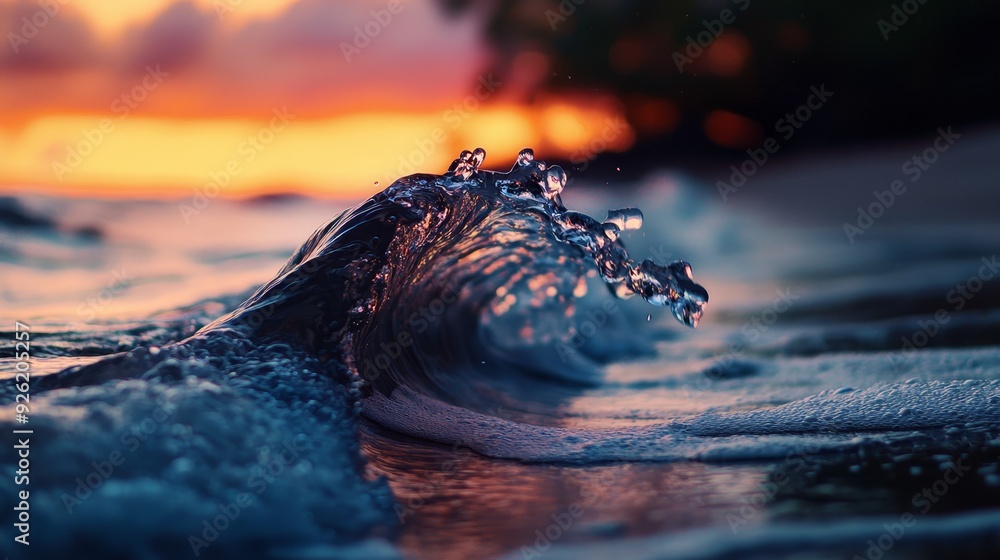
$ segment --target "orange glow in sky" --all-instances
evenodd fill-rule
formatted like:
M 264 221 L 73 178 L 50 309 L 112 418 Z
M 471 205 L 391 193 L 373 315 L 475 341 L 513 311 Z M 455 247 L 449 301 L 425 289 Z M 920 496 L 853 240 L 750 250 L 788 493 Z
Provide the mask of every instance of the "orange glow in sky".
M 267 121 L 243 119 L 212 119 L 178 120 L 140 117 L 54 116 L 36 119 L 14 134 L 0 134 L 0 174 L 11 187 L 35 184 L 48 191 L 88 192 L 117 195 L 179 192 L 186 193 L 213 183 L 224 193 L 237 195 L 273 191 L 300 191 L 356 196 L 374 191 L 376 180 L 383 187 L 400 176 L 418 172 L 444 172 L 461 149 L 478 146 L 486 147 L 493 169 L 509 165 L 523 145 L 535 146 L 542 153 L 566 154 L 599 134 L 610 113 L 597 109 L 498 107 L 481 108 L 461 120 L 456 113 L 358 113 L 322 119 L 305 119 L 278 108 Z
M 40 190 L 78 195 L 185 196 L 204 188 L 235 196 L 276 191 L 354 197 L 372 193 L 399 176 L 415 172 L 443 172 L 460 150 L 482 146 L 488 151 L 487 168 L 505 168 L 523 146 L 533 146 L 541 158 L 568 158 L 597 139 L 624 110 L 614 98 L 578 95 L 570 99 L 539 99 L 531 93 L 548 70 L 544 53 L 525 53 L 503 78 L 489 72 L 493 52 L 484 39 L 476 12 L 456 19 L 441 13 L 436 3 L 405 0 L 339 3 L 304 0 L 109 0 L 65 3 L 54 16 L 43 12 L 33 0 L 0 0 L 0 29 L 8 39 L 0 58 L 0 191 L 19 192 Z M 606 142 L 609 150 L 626 150 L 634 139 L 630 130 Z
M 74 3 L 73 8 L 79 11 L 86 20 L 101 36 L 109 39 L 122 33 L 130 27 L 148 23 L 177 0 L 100 0 L 96 1 Z M 251 19 L 271 17 L 292 4 L 295 0 L 192 0 L 193 4 L 205 10 L 216 12 L 222 20 L 230 24 Z

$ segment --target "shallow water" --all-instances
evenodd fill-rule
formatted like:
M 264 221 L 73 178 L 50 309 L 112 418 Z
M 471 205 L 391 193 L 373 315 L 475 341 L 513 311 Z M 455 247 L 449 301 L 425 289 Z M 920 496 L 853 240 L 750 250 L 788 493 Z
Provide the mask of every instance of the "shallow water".
M 852 246 L 839 227 L 782 226 L 747 213 L 736 216 L 695 179 L 665 171 L 609 192 L 573 180 L 558 197 L 541 182 L 533 194 L 459 168 L 454 178 L 423 177 L 360 205 L 306 243 L 312 232 L 347 208 L 347 204 L 290 197 L 239 202 L 215 200 L 186 220 L 176 202 L 69 200 L 27 195 L 7 204 L 14 215 L 50 217 L 53 226 L 17 227 L 6 223 L 0 249 L 3 300 L 10 318 L 30 325 L 32 336 L 32 552 L 92 558 L 184 557 L 190 554 L 277 558 L 470 557 L 878 557 L 993 557 L 1000 549 L 1000 294 L 990 266 L 1000 245 L 1000 223 L 939 227 L 898 224 L 873 229 Z M 645 217 L 639 229 L 614 227 L 632 262 L 686 260 L 711 298 L 695 331 L 684 326 L 684 297 L 678 311 L 614 297 L 597 269 L 616 280 L 593 237 L 567 234 L 560 204 L 600 219 L 608 208 L 640 207 Z M 3 403 L 12 401 L 13 361 L 3 367 Z M 5 503 L 15 501 L 12 485 L 0 486 Z M 227 514 L 223 531 L 205 527 Z M 124 460 L 106 472 L 116 451 Z M 4 553 L 13 550 L 4 527 Z

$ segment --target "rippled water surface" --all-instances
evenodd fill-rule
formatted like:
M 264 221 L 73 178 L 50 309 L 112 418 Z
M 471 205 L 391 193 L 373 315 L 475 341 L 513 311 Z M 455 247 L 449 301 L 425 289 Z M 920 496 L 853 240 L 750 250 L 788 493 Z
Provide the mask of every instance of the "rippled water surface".
M 550 558 L 994 557 L 1000 550 L 1000 297 L 996 280 L 1000 222 L 946 227 L 884 226 L 851 245 L 841 229 L 778 225 L 764 214 L 734 213 L 693 177 L 663 172 L 601 190 L 523 153 L 511 173 L 487 172 L 480 152 L 467 152 L 443 175 L 413 175 L 359 205 L 281 196 L 244 201 L 212 200 L 192 215 L 165 201 L 71 200 L 29 195 L 1 202 L 0 261 L 5 317 L 30 325 L 32 337 L 32 552 L 55 558 L 259 557 L 276 558 Z M 13 362 L 5 358 L 3 403 L 12 401 Z M 0 485 L 4 503 L 14 503 L 13 486 Z

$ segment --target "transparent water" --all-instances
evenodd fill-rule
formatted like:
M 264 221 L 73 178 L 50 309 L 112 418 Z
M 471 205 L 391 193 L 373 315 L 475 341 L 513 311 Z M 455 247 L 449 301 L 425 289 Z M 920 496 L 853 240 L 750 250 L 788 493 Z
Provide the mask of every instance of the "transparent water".
M 22 197 L 5 203 L 15 215 L 51 218 L 51 226 L 5 227 L 0 250 L 5 311 L 32 328 L 32 502 L 34 553 L 81 558 L 177 557 L 192 554 L 279 558 L 510 557 L 595 558 L 860 557 L 993 557 L 1000 525 L 1000 368 L 998 291 L 985 274 L 998 245 L 1000 228 L 884 228 L 856 247 L 825 230 L 776 226 L 748 216 L 736 217 L 689 177 L 664 172 L 612 190 L 590 189 L 524 151 L 508 174 L 483 170 L 484 151 L 462 154 L 445 175 L 415 175 L 357 206 L 292 197 L 212 202 L 186 223 L 175 202 Z M 4 359 L 4 428 L 12 429 L 12 360 Z M 16 557 L 7 526 L 2 551 Z M 5 504 L 14 501 L 12 485 L 1 486 Z M 116 451 L 124 462 L 103 474 Z

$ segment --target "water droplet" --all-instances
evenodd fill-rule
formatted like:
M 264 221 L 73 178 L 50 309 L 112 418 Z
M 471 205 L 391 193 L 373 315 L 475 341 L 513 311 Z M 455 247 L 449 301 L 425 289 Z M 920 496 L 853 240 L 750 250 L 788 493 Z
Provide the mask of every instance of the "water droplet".
M 482 164 L 486 156 L 486 150 L 478 146 L 472 153 L 471 159 L 471 163 L 474 169 L 478 169 Z
M 567 175 L 560 166 L 547 167 L 544 161 L 535 160 L 533 151 L 527 147 L 519 152 L 515 166 L 506 175 L 489 172 L 506 196 L 539 199 L 539 194 L 552 203 L 546 205 L 554 234 L 560 241 L 578 246 L 593 257 L 596 268 L 587 271 L 585 275 L 592 278 L 599 275 L 618 298 L 625 299 L 638 295 L 653 305 L 669 307 L 674 317 L 685 326 L 696 327 L 708 302 L 708 292 L 694 281 L 691 265 L 684 261 L 675 261 L 667 265 L 660 265 L 648 259 L 637 264 L 618 241 L 622 230 L 639 230 L 644 222 L 642 212 L 634 207 L 608 211 L 608 219 L 602 223 L 585 214 L 565 210 L 558 197 L 566 186 Z M 449 170 L 454 177 L 469 180 L 485 157 L 485 151 L 478 147 L 475 152 L 464 151 Z M 507 311 L 515 302 L 511 294 L 501 294 L 498 289 L 494 312 L 499 315 Z M 586 294 L 586 283 L 581 280 L 572 293 L 578 298 Z M 649 313 L 646 321 L 651 321 L 652 317 Z
M 567 179 L 566 174 L 560 166 L 554 165 L 547 170 L 544 184 L 542 185 L 544 194 L 547 199 L 552 200 L 562 192 L 565 186 Z
M 604 232 L 606 237 L 612 241 L 616 241 L 619 237 L 620 233 L 620 229 L 613 223 L 604 223 Z
M 646 317 L 647 322 L 650 322 L 651 320 L 651 314 L 647 314 L 647 319 Z
M 625 282 L 621 282 L 613 285 L 613 291 L 616 297 L 620 299 L 628 299 L 636 295 L 636 292 L 629 287 Z
M 625 209 L 609 210 L 605 222 L 613 223 L 618 226 L 620 230 L 637 230 L 641 228 L 643 221 L 643 214 L 639 209 L 635 208 L 623 208 Z
M 468 180 L 477 167 L 473 165 L 473 160 L 474 152 L 467 150 L 463 150 L 457 159 L 455 159 L 449 167 L 448 173 L 453 173 L 454 176 L 459 177 L 464 180 Z M 485 158 L 485 151 L 477 147 L 477 151 L 482 150 L 482 158 Z M 481 158 L 478 163 L 483 163 Z
M 693 278 L 693 272 L 690 264 L 685 261 L 680 260 L 676 260 L 667 265 L 667 268 L 676 275 L 685 277 L 689 279 Z

